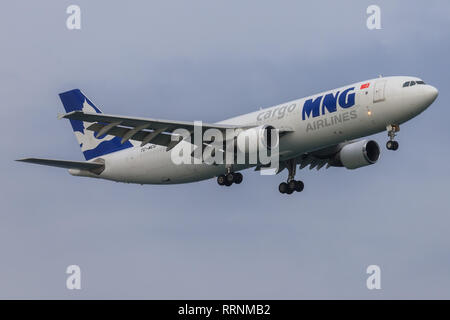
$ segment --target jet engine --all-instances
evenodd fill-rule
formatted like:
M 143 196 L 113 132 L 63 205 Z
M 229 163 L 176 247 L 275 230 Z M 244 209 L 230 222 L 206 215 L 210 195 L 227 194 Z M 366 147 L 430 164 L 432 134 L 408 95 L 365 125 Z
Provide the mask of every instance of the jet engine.
M 242 131 L 237 135 L 235 143 L 240 152 L 247 153 L 254 153 L 258 152 L 258 147 L 262 147 L 270 150 L 278 146 L 279 142 L 279 138 L 277 130 L 273 126 L 267 125 L 263 125 L 258 127 L 253 128 Z
M 370 140 L 361 140 L 344 145 L 336 155 L 331 164 L 333 166 L 342 166 L 348 169 L 354 169 L 369 165 L 376 163 L 379 158 L 380 154 L 380 150 L 379 146 L 376 141 Z

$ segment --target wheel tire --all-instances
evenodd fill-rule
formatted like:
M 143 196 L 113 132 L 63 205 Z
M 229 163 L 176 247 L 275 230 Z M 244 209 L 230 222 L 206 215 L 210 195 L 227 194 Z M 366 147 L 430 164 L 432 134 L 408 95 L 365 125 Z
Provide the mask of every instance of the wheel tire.
M 303 191 L 304 187 L 304 183 L 301 181 L 296 181 L 295 191 L 299 192 Z
M 230 185 L 234 182 L 234 177 L 232 173 L 230 173 L 225 176 L 227 182 L 231 184 Z
M 225 175 L 222 174 L 218 176 L 217 179 L 218 184 L 222 186 L 225 185 L 225 181 L 226 181 Z
M 287 192 L 289 188 L 287 184 L 288 183 L 283 182 L 281 184 L 280 182 L 279 188 L 279 192 L 283 194 L 286 193 L 287 193 Z
M 388 142 L 387 140 L 386 147 L 388 150 L 393 150 L 393 141 L 389 140 Z
M 293 191 L 296 189 L 296 182 L 295 180 L 291 180 L 288 184 L 289 189 Z
M 288 188 L 287 192 L 285 193 L 290 194 L 291 194 L 295 191 L 292 189 Z
M 242 174 L 238 172 L 239 173 L 233 173 L 234 176 L 233 179 L 236 184 L 240 184 L 243 180 L 243 176 Z
M 392 150 L 394 150 L 394 151 L 398 149 L 399 147 L 399 143 L 397 141 L 393 141 Z
M 232 185 L 233 183 L 234 182 L 229 182 L 229 181 L 225 179 L 225 181 L 224 185 L 228 187 Z

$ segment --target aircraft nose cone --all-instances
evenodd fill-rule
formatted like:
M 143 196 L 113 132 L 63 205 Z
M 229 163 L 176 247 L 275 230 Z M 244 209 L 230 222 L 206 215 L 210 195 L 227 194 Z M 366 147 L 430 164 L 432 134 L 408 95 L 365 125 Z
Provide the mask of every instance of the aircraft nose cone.
M 437 98 L 438 94 L 438 90 L 434 87 L 430 85 L 428 85 L 426 90 L 425 91 L 425 95 L 428 102 L 430 104 Z
M 437 98 L 438 94 L 439 94 L 438 89 L 432 86 L 431 87 L 433 101 Z

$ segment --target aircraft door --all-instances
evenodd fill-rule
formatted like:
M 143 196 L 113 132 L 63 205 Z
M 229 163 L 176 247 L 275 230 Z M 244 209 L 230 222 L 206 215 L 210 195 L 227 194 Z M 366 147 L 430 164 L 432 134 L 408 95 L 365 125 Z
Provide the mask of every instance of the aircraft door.
M 367 126 L 373 127 L 372 126 L 376 125 L 374 114 L 374 103 L 375 97 L 374 95 L 376 90 L 374 85 L 374 89 L 371 88 L 373 84 L 369 84 L 370 88 L 369 86 L 359 90 L 358 95 L 358 113 L 359 123 L 361 128 L 367 128 Z
M 380 102 L 385 100 L 385 90 L 386 80 L 380 80 L 375 83 L 374 87 L 373 102 L 375 103 Z

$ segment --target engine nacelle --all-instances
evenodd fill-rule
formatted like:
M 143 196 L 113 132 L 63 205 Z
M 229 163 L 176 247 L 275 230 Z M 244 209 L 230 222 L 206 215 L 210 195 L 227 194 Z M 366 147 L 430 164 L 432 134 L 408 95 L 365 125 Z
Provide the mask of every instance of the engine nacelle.
M 279 142 L 279 138 L 278 133 L 274 127 L 269 125 L 263 125 L 258 127 L 249 129 L 243 131 L 238 134 L 235 142 L 240 152 L 248 154 L 251 153 L 258 153 L 258 147 L 266 148 L 270 150 L 278 146 Z
M 341 165 L 348 169 L 354 169 L 369 165 L 376 163 L 379 158 L 380 154 L 380 150 L 379 146 L 376 141 L 370 140 L 363 140 L 347 144 L 343 147 L 341 149 L 337 155 L 337 159 L 338 159 Z

